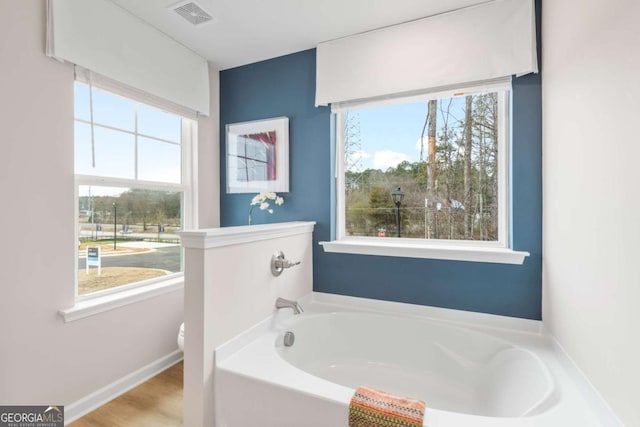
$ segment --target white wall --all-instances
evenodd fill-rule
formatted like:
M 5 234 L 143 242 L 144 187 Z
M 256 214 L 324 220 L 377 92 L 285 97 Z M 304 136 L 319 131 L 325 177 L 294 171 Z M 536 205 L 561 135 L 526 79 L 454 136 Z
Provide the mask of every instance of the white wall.
M 199 116 L 198 121 L 198 161 L 199 185 L 197 194 L 198 200 L 198 222 L 199 228 L 214 228 L 220 226 L 219 191 L 220 186 L 219 157 L 219 72 L 216 66 L 209 64 L 210 116 Z
M 542 72 L 543 104 L 544 206 L 543 321 L 627 426 L 640 426 L 640 339 L 640 274 L 637 266 L 640 261 L 640 107 L 640 56 L 638 49 L 640 45 L 640 3 L 636 0 L 551 0 L 543 3 L 543 49 Z
M 73 121 L 73 68 L 45 56 L 45 1 L 0 2 L 0 193 L 3 199 L 0 209 L 0 234 L 3 243 L 0 256 L 0 403 L 5 404 L 69 404 L 177 350 L 176 335 L 183 316 L 183 291 L 174 292 L 66 324 L 56 312 L 74 304 L 74 240 Z M 209 181 L 201 185 L 201 194 L 208 193 L 217 200 L 217 187 L 207 188 Z M 204 149 L 215 153 L 216 147 Z M 217 133 L 210 143 L 217 141 Z
M 182 243 L 186 250 L 185 277 L 185 318 L 184 425 L 190 427 L 209 427 L 214 425 L 214 376 L 215 349 L 223 343 L 268 317 L 275 311 L 274 304 L 278 297 L 296 300 L 312 292 L 312 237 L 313 223 L 305 222 L 282 223 L 181 232 Z M 270 265 L 271 256 L 278 250 L 282 250 L 288 259 L 302 263 L 275 277 L 271 274 Z

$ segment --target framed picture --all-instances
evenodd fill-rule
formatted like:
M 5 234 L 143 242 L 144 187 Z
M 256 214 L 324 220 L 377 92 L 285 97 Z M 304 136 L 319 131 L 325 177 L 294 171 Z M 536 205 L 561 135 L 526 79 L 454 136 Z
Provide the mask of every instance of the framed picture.
M 231 124 L 226 125 L 226 153 L 227 193 L 252 193 L 268 191 L 273 192 L 289 192 L 289 119 L 284 117 Z

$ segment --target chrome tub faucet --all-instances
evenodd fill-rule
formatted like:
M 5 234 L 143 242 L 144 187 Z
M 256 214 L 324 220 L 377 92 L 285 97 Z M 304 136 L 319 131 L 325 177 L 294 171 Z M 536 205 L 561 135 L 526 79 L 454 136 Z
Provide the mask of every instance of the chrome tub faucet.
M 276 300 L 275 304 L 275 308 L 279 310 L 283 308 L 292 308 L 293 310 L 294 315 L 300 314 L 304 311 L 298 302 L 289 300 L 280 297 Z

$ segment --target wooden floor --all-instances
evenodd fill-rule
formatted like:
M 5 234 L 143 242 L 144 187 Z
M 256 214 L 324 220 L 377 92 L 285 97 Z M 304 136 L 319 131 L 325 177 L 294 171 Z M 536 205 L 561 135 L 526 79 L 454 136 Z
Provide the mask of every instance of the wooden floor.
M 70 427 L 178 427 L 183 426 L 183 361 L 172 367 L 110 402 L 70 424 Z

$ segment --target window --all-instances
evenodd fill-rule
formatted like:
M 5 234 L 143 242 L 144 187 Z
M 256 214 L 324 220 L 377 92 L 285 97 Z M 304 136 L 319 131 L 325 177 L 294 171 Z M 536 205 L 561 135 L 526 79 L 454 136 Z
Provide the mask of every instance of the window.
M 388 101 L 354 104 L 336 109 L 337 175 L 336 242 L 323 242 L 326 251 L 351 252 L 345 245 L 350 245 L 358 253 L 452 259 L 477 260 L 467 254 L 459 257 L 454 252 L 469 252 L 476 248 L 482 250 L 509 251 L 508 220 L 509 114 L 510 83 L 486 87 L 404 98 Z M 441 249 L 439 251 L 416 254 L 415 248 Z M 413 256 L 397 249 L 404 246 L 411 249 Z
M 98 292 L 100 295 L 180 275 L 183 270 L 182 251 L 176 231 L 186 227 L 194 227 L 193 172 L 192 156 L 195 130 L 194 121 L 81 82 L 75 82 L 75 164 L 78 246 L 77 296 L 81 297 Z
M 268 180 L 272 181 L 276 179 L 276 168 L 275 161 L 276 157 L 275 142 L 275 132 L 266 132 L 256 134 L 242 135 L 238 136 L 237 153 L 236 157 L 237 165 L 237 174 L 236 179 L 241 182 L 262 181 Z

